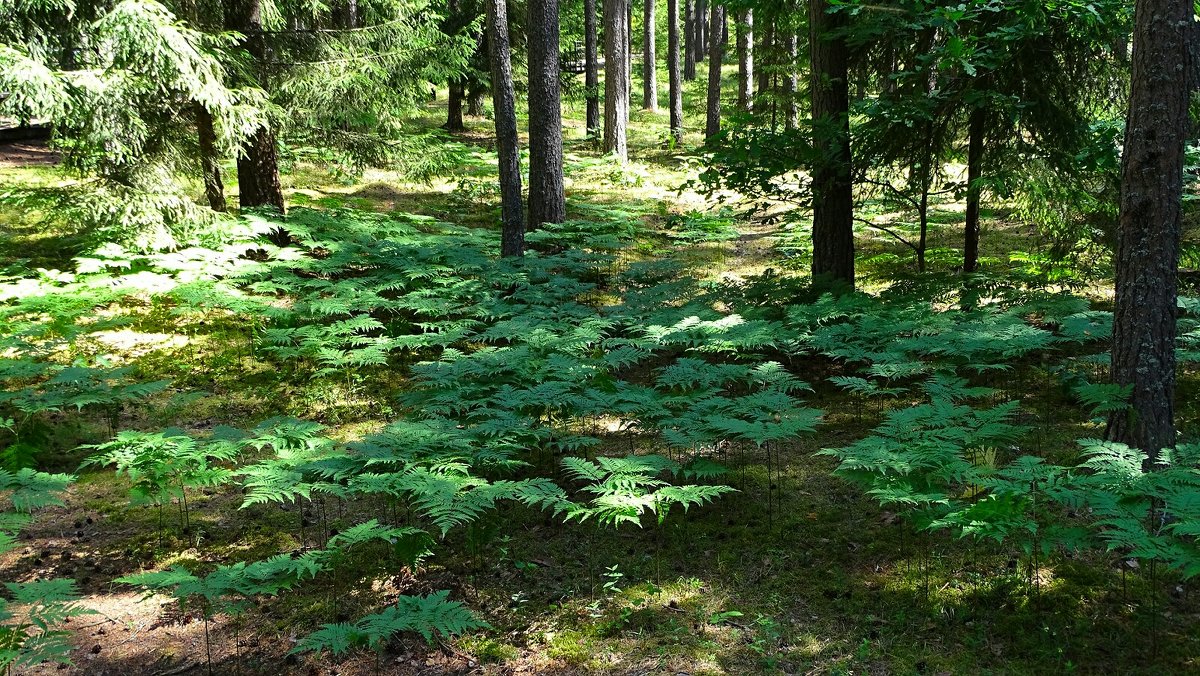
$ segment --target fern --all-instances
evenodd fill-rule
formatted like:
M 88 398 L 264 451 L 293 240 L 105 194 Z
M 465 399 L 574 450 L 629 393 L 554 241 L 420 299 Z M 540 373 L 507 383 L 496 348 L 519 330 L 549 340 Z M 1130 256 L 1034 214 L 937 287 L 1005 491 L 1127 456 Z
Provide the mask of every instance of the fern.
M 400 596 L 395 605 L 377 613 L 366 616 L 353 623 L 327 624 L 317 631 L 299 640 L 292 652 L 320 651 L 327 650 L 337 656 L 362 645 L 374 649 L 390 640 L 397 634 L 405 632 L 416 632 L 431 644 L 436 636 L 448 637 L 491 626 L 479 619 L 460 602 L 448 600 L 449 591 L 439 591 L 424 597 Z

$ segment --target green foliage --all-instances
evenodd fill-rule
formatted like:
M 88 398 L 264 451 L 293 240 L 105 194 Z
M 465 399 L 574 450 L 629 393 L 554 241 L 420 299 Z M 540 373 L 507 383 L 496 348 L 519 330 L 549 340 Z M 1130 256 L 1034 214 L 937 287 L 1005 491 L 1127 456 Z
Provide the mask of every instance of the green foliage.
M 58 494 L 66 490 L 67 486 L 74 480 L 74 476 L 63 474 L 51 474 L 34 470 L 30 468 L 24 468 L 14 472 L 0 469 L 0 493 L 5 494 L 13 509 L 19 512 L 29 513 L 34 510 L 49 506 L 59 506 L 63 504 Z
M 291 652 L 319 651 L 328 650 L 335 655 L 343 654 L 352 648 L 362 646 L 377 649 L 401 632 L 416 632 L 432 643 L 436 636 L 448 637 L 491 626 L 480 620 L 459 602 L 447 600 L 449 592 L 442 590 L 424 597 L 401 595 L 395 604 L 378 613 L 365 616 L 354 623 L 327 624 L 317 631 L 301 639 Z
M 165 592 L 177 599 L 182 606 L 197 605 L 207 619 L 218 613 L 240 613 L 247 607 L 250 600 L 257 596 L 274 596 L 331 569 L 350 548 L 372 542 L 394 542 L 418 534 L 417 529 L 389 527 L 372 520 L 348 529 L 329 541 L 327 548 L 296 555 L 282 554 L 263 560 L 248 563 L 242 562 L 221 566 L 206 575 L 195 575 L 179 565 L 164 571 L 154 571 L 122 577 L 116 581 L 144 588 L 148 594 Z
M 69 653 L 72 649 L 71 632 L 60 627 L 72 618 L 96 612 L 78 604 L 79 596 L 72 580 L 54 579 L 23 583 L 5 583 L 10 599 L 0 599 L 0 673 L 7 674 L 46 662 L 70 665 Z M 24 608 L 19 615 L 9 608 L 14 606 Z
M 705 504 L 734 489 L 728 486 L 710 485 L 671 485 L 659 476 L 663 474 L 674 475 L 680 474 L 682 470 L 679 464 L 662 456 L 648 455 L 622 458 L 601 457 L 594 461 L 577 458 L 565 458 L 562 463 L 570 478 L 585 484 L 580 490 L 593 496 L 586 505 L 573 505 L 566 510 L 568 520 L 575 519 L 582 522 L 593 518 L 602 525 L 616 528 L 627 522 L 641 527 L 643 515 L 647 512 L 655 513 L 658 524 L 662 524 L 672 506 L 679 504 L 686 512 L 690 506 Z
M 186 506 L 186 489 L 218 486 L 232 479 L 232 471 L 216 464 L 230 462 L 237 456 L 239 448 L 236 444 L 220 439 L 202 443 L 178 430 L 168 430 L 157 433 L 122 431 L 112 441 L 83 447 L 100 451 L 85 462 L 85 466 L 114 466 L 118 474 L 127 474 L 132 483 L 130 494 L 134 504 L 147 503 L 161 506 L 172 499 L 178 499 Z M 188 525 L 186 508 L 183 513 L 184 527 Z

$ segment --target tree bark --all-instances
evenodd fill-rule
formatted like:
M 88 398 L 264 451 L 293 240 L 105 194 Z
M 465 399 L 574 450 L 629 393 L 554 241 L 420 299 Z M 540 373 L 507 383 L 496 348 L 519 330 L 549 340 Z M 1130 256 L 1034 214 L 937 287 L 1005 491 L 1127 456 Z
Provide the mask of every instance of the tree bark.
M 783 84 L 781 97 L 784 109 L 785 126 L 788 130 L 795 128 L 798 124 L 798 108 L 797 104 L 798 78 L 796 67 L 796 62 L 798 58 L 798 37 L 795 32 L 789 29 L 785 39 L 786 56 L 782 76 Z
M 1162 449 L 1175 447 L 1174 407 L 1176 358 L 1177 280 L 1181 232 L 1182 175 L 1188 118 L 1187 63 L 1187 32 L 1191 28 L 1193 11 L 1191 0 L 1137 0 L 1135 10 L 1130 99 L 1122 161 L 1122 185 L 1117 253 L 1113 345 L 1111 363 L 1113 383 L 1132 386 L 1129 412 L 1115 414 L 1110 421 L 1109 437 L 1141 449 L 1149 456 L 1146 467 L 1152 469 Z
M 483 117 L 484 113 L 484 108 L 483 104 L 486 93 L 486 87 L 483 82 L 476 80 L 472 80 L 467 89 L 467 108 L 466 115 L 473 117 Z
M 771 70 L 774 60 L 771 53 L 773 48 L 775 30 L 774 23 L 769 19 L 762 25 L 762 29 L 759 33 L 759 39 L 755 47 L 756 54 L 753 58 L 757 63 L 757 92 L 760 97 L 771 88 Z
M 466 131 L 463 116 L 463 107 L 466 83 L 460 78 L 452 78 L 448 84 L 448 96 L 447 119 L 443 128 L 451 132 L 459 132 Z M 457 34 L 461 27 L 460 0 L 447 0 L 447 15 L 443 30 L 451 35 Z
M 598 138 L 601 133 L 598 68 L 598 47 L 597 14 L 596 0 L 584 0 L 585 38 L 585 75 L 586 97 L 586 132 L 589 137 Z
M 656 4 L 655 0 L 643 0 L 643 109 L 656 112 L 658 108 L 657 78 L 656 65 L 657 58 L 656 49 Z
M 834 33 L 843 27 L 843 14 L 830 14 L 828 0 L 811 0 L 809 8 L 811 76 L 811 115 L 813 123 L 814 147 L 819 153 L 812 175 L 813 197 L 813 250 L 812 275 L 815 282 L 854 286 L 853 193 L 849 123 L 848 56 L 845 41 Z
M 696 3 L 692 0 L 685 0 L 683 32 L 684 30 L 683 71 L 683 76 L 686 81 L 693 81 L 696 77 L 696 72 L 694 55 L 695 51 L 695 19 Z
M 683 142 L 682 78 L 681 67 L 681 54 L 679 16 L 679 0 L 668 0 L 667 18 L 668 22 L 668 46 L 670 129 L 671 137 L 675 147 L 681 147 Z
M 274 132 L 268 124 L 254 131 L 238 151 L 237 168 L 239 191 L 239 205 L 242 209 L 254 207 L 271 207 L 282 213 L 286 212 L 278 167 L 276 140 Z M 262 28 L 262 12 L 260 0 L 229 0 L 225 11 L 227 27 L 246 36 L 241 44 L 253 58 L 257 66 L 257 85 L 266 90 L 269 85 L 266 72 L 267 48 Z M 281 226 L 269 236 L 274 243 L 283 246 L 290 242 L 290 235 Z
M 558 0 L 529 0 L 529 125 L 530 163 L 529 186 L 529 228 L 536 228 L 545 223 L 561 223 L 565 218 L 559 54 L 559 27 Z
M 443 128 L 451 132 L 461 132 L 466 130 L 463 113 L 463 105 L 465 97 L 465 83 L 460 79 L 455 78 L 449 82 L 448 91 L 447 120 Z
M 707 0 L 696 0 L 696 12 L 694 29 L 695 33 L 694 42 L 695 52 L 693 56 L 694 60 L 698 63 L 704 60 L 708 52 L 708 44 L 706 38 L 707 14 L 708 7 Z
M 633 22 L 633 15 L 632 0 L 626 0 L 627 22 L 625 36 L 625 47 L 624 62 L 626 71 L 625 74 L 625 80 L 627 84 L 627 96 L 630 103 L 626 107 L 626 122 L 628 123 L 632 97 L 632 48 Z
M 194 107 L 196 119 L 200 159 L 206 198 L 212 211 L 224 212 L 228 209 L 224 193 L 224 187 L 220 170 L 213 119 L 211 114 L 201 103 L 195 103 Z
M 711 4 L 709 31 L 709 63 L 707 97 L 706 140 L 710 140 L 720 132 L 721 104 L 721 72 L 724 53 L 724 42 L 720 39 L 722 35 L 722 27 L 725 21 L 724 6 L 715 1 Z
M 754 65 L 753 56 L 753 9 L 745 9 L 738 20 L 736 32 L 737 38 L 737 51 L 739 68 L 738 73 L 738 106 L 742 111 L 747 112 L 751 110 L 753 106 Z
M 519 143 L 515 110 L 515 100 L 510 53 L 506 0 L 487 0 L 487 25 L 491 81 L 498 157 L 501 198 L 502 226 L 501 256 L 523 256 L 524 242 Z
M 604 147 L 605 152 L 615 154 L 623 163 L 627 158 L 627 123 L 629 111 L 629 86 L 626 66 L 629 38 L 626 19 L 629 0 L 604 0 L 605 37 L 605 89 L 604 110 L 605 114 Z
M 973 109 L 969 119 L 968 142 L 967 179 L 968 183 L 965 213 L 963 271 L 968 273 L 976 271 L 978 267 L 980 224 L 980 205 L 982 168 L 984 145 L 984 137 L 986 130 L 986 109 L 980 106 Z

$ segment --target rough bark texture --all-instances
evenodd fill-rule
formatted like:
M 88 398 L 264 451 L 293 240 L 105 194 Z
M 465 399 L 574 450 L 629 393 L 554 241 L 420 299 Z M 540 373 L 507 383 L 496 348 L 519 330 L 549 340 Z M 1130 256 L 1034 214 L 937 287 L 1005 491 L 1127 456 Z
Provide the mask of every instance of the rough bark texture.
M 630 103 L 626 108 L 626 120 L 628 123 L 629 118 L 628 116 L 631 105 L 633 89 L 632 88 L 632 38 L 634 31 L 632 0 L 627 0 L 626 4 L 627 16 L 625 52 L 626 82 L 628 86 L 628 96 Z
M 812 273 L 814 280 L 847 285 L 852 288 L 854 284 L 853 202 L 849 124 L 849 96 L 847 70 L 847 49 L 843 39 L 836 36 L 844 21 L 842 14 L 830 14 L 828 0 L 810 0 L 811 113 L 813 122 L 814 146 L 820 154 L 812 173 L 813 199 L 813 250 Z
M 493 103 L 498 156 L 502 211 L 502 231 L 501 256 L 521 256 L 524 249 L 524 235 L 521 188 L 520 153 L 515 110 L 515 104 L 508 29 L 506 0 L 487 0 L 487 27 Z
M 585 31 L 585 85 L 587 90 L 586 99 L 586 132 L 588 136 L 595 138 L 600 137 L 601 131 L 598 68 L 598 40 L 596 0 L 585 0 L 584 5 Z
M 655 0 L 644 0 L 643 5 L 643 108 L 650 111 L 658 111 L 658 87 L 656 67 L 657 60 L 656 47 L 656 5 Z
M 242 144 L 237 160 L 237 167 L 240 207 L 273 207 L 283 213 L 285 207 L 278 167 L 277 149 L 274 131 L 268 126 L 262 126 Z M 229 0 L 225 12 L 227 27 L 248 37 L 241 43 L 258 65 L 258 85 L 266 89 L 268 85 L 265 69 L 267 48 L 262 29 L 262 12 L 259 0 Z M 285 245 L 290 239 L 288 233 L 281 228 L 269 236 L 276 244 Z
M 210 112 L 201 104 L 194 104 L 201 166 L 206 198 L 211 209 L 218 212 L 225 212 L 227 208 L 216 145 L 216 136 L 214 128 L 214 122 Z
M 1142 449 L 1151 457 L 1147 464 L 1152 466 L 1162 449 L 1175 447 L 1174 409 L 1177 282 L 1181 224 L 1182 174 L 1187 123 L 1187 33 L 1191 27 L 1193 10 L 1191 0 L 1140 0 L 1136 3 L 1130 102 L 1124 143 L 1112 357 L 1112 382 L 1132 386 L 1131 411 L 1113 417 L 1109 431 L 1111 438 Z
M 707 13 L 708 9 L 707 0 L 696 0 L 696 10 L 694 28 L 695 33 L 694 42 L 695 52 L 693 56 L 694 60 L 698 63 L 702 61 L 706 58 L 708 52 L 707 33 Z
M 605 91 L 604 110 L 605 114 L 604 151 L 614 154 L 622 161 L 627 160 L 627 125 L 629 110 L 629 86 L 626 62 L 629 40 L 627 18 L 628 0 L 604 0 L 605 35 Z
M 483 82 L 473 80 L 467 88 L 467 106 L 466 115 L 473 117 L 482 117 L 484 114 L 484 100 L 486 93 L 486 87 Z
M 683 76 L 686 81 L 693 81 L 696 77 L 696 72 L 694 54 L 696 49 L 695 44 L 695 16 L 696 6 L 694 0 L 685 0 L 683 32 L 684 30 L 684 48 L 682 57 L 683 63 Z
M 463 116 L 463 107 L 466 83 L 461 79 L 451 79 L 448 84 L 448 96 L 447 119 L 443 126 L 447 131 L 454 132 L 466 131 Z M 447 0 L 447 15 L 443 30 L 450 35 L 457 34 L 461 29 L 460 0 Z
M 774 42 L 775 29 L 772 21 L 768 20 L 761 25 L 761 29 L 758 34 L 759 38 L 755 46 L 756 53 L 753 57 L 757 66 L 757 90 L 760 97 L 772 88 L 771 75 L 772 65 L 775 61 L 772 57 Z
M 682 78 L 679 15 L 679 0 L 668 0 L 667 10 L 668 32 L 669 99 L 671 136 L 676 147 L 682 146 L 683 140 Z
M 965 214 L 963 268 L 963 272 L 975 272 L 978 266 L 978 259 L 980 228 L 980 198 L 981 192 L 979 184 L 982 174 L 982 166 L 984 146 L 984 136 L 986 129 L 986 112 L 984 108 L 978 107 L 973 110 L 969 120 L 968 131 L 968 149 L 967 174 L 968 186 Z
M 456 79 L 449 82 L 448 91 L 447 120 L 443 127 L 446 131 L 457 132 L 465 131 L 465 126 L 463 114 L 463 105 L 465 97 L 465 84 L 461 79 Z
M 528 3 L 530 28 L 529 55 L 529 131 L 530 159 L 529 190 L 529 226 L 534 229 L 544 223 L 561 223 L 565 218 L 559 54 L 559 29 L 558 0 L 532 0 Z
M 796 98 L 798 87 L 798 75 L 796 69 L 796 61 L 798 57 L 798 36 L 788 29 L 785 39 L 785 52 L 782 76 L 782 90 L 781 94 L 784 111 L 785 124 L 786 128 L 791 129 L 796 127 L 798 123 L 798 109 Z
M 358 27 L 358 11 L 357 0 L 346 0 L 340 4 L 336 16 L 336 23 L 339 28 L 348 29 L 353 29 Z
M 707 95 L 706 134 L 706 139 L 711 139 L 720 132 L 721 108 L 721 71 L 724 54 L 724 42 L 720 39 L 722 35 L 722 27 L 725 21 L 724 7 L 714 1 L 710 9 L 709 64 Z
M 738 106 L 743 111 L 751 111 L 753 104 L 754 65 L 753 46 L 753 10 L 747 9 L 742 12 L 737 24 L 738 85 Z

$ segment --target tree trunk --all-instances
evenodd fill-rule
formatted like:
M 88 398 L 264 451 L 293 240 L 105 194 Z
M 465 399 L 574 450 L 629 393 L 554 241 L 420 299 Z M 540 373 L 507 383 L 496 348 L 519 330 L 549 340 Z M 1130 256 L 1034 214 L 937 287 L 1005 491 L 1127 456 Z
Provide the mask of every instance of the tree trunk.
M 452 78 L 448 84 L 448 98 L 447 119 L 443 128 L 451 132 L 459 132 L 466 131 L 463 116 L 463 108 L 466 82 L 460 78 Z M 447 15 L 442 30 L 451 35 L 457 34 L 461 28 L 460 0 L 447 0 Z
M 214 128 L 214 122 L 210 112 L 201 103 L 195 103 L 194 107 L 196 119 L 200 159 L 206 198 L 211 209 L 218 212 L 225 212 L 227 208 L 216 145 L 216 136 Z
M 615 154 L 623 163 L 627 158 L 627 126 L 629 103 L 629 87 L 626 66 L 629 38 L 626 19 L 629 0 L 604 0 L 605 37 L 605 89 L 604 110 L 605 114 L 604 147 L 605 152 Z
M 984 135 L 986 131 L 986 110 L 981 106 L 973 109 L 969 120 L 968 139 L 967 179 L 968 183 L 965 216 L 963 264 L 963 271 L 969 273 L 978 270 L 978 261 L 980 226 L 980 203 L 982 167 L 984 144 Z
M 628 123 L 632 97 L 632 51 L 633 17 L 632 0 L 626 0 L 627 22 L 625 36 L 625 80 L 627 84 L 627 96 L 630 103 L 626 107 L 626 120 Z
M 738 75 L 738 107 L 746 113 L 752 109 L 753 103 L 754 68 L 753 55 L 753 9 L 747 9 L 742 12 L 737 22 L 736 33 L 737 37 Z
M 1162 449 L 1175 447 L 1174 407 L 1176 356 L 1177 278 L 1181 231 L 1182 175 L 1188 116 L 1187 68 L 1187 32 L 1192 22 L 1193 8 L 1190 0 L 1137 0 L 1135 12 L 1130 97 L 1122 161 L 1122 189 L 1117 253 L 1113 345 L 1111 361 L 1113 383 L 1132 386 L 1131 410 L 1112 416 L 1109 432 L 1111 438 L 1141 449 L 1148 455 L 1147 468 L 1154 466 Z
M 656 64 L 657 59 L 656 50 L 656 4 L 655 0 L 643 0 L 643 108 L 650 111 L 657 111 L 658 107 L 657 79 Z
M 668 0 L 667 18 L 668 22 L 668 45 L 670 128 L 671 138 L 675 147 L 681 147 L 683 143 L 682 77 L 681 66 L 679 12 L 679 0 Z
M 771 70 L 775 61 L 772 57 L 775 29 L 773 21 L 768 20 L 762 25 L 762 29 L 759 33 L 759 39 L 755 47 L 756 55 L 752 57 L 757 63 L 757 90 L 760 97 L 771 88 Z
M 786 129 L 794 129 L 798 124 L 798 108 L 797 104 L 798 78 L 796 67 L 796 62 L 798 58 L 798 37 L 794 31 L 788 29 L 785 41 L 786 53 L 782 75 L 783 82 L 782 93 Z
M 707 0 L 696 0 L 696 10 L 694 30 L 695 30 L 694 43 L 695 51 L 693 57 L 698 64 L 707 57 L 708 47 L 706 36 L 707 14 L 708 7 Z
M 721 85 L 722 65 L 724 53 L 724 42 L 720 39 L 725 18 L 723 5 L 715 1 L 711 4 L 709 31 L 709 63 L 707 97 L 706 140 L 710 140 L 720 132 L 721 105 Z
M 684 30 L 684 48 L 682 57 L 683 65 L 683 76 L 686 81 L 693 81 L 696 77 L 696 72 L 694 55 L 695 51 L 695 19 L 696 3 L 692 0 L 685 0 L 683 32 Z
M 812 0 L 809 7 L 811 76 L 811 115 L 813 123 L 814 147 L 819 153 L 813 171 L 813 250 L 812 275 L 815 282 L 854 286 L 853 194 L 849 124 L 848 54 L 844 39 L 836 35 L 844 25 L 843 14 L 830 14 L 828 0 Z
M 561 223 L 565 218 L 559 54 L 559 27 L 558 0 L 531 0 L 528 4 L 529 16 L 529 136 L 530 142 L 529 207 L 529 228 L 536 228 L 545 223 Z
M 467 115 L 476 118 L 484 116 L 484 108 L 483 104 L 486 93 L 486 87 L 484 83 L 473 79 L 468 86 L 467 93 Z
M 598 41 L 596 0 L 584 0 L 585 38 L 585 75 L 586 97 L 586 132 L 589 137 L 598 138 L 601 132 L 598 68 Z
M 491 82 L 498 156 L 502 219 L 501 256 L 523 256 L 524 242 L 519 144 L 515 109 L 515 101 L 508 29 L 506 0 L 487 0 L 487 25 Z
M 243 143 L 239 151 L 237 162 L 240 208 L 263 207 L 272 207 L 282 213 L 286 210 L 280 179 L 275 134 L 269 125 L 264 125 L 251 134 Z M 257 66 L 257 84 L 264 89 L 268 88 L 266 69 L 267 49 L 262 27 L 262 13 L 260 0 L 230 0 L 225 13 L 228 28 L 247 36 L 241 44 L 254 60 Z M 282 246 L 290 242 L 290 236 L 281 226 L 268 237 L 275 243 Z
M 449 81 L 448 92 L 447 122 L 442 127 L 451 132 L 461 132 L 466 130 L 463 113 L 463 106 L 465 95 L 465 84 L 460 78 Z

